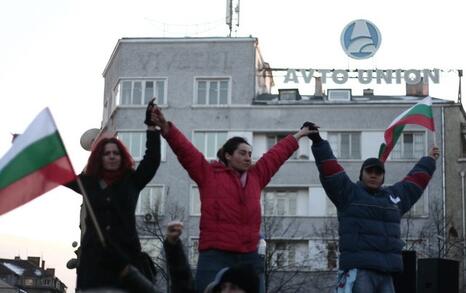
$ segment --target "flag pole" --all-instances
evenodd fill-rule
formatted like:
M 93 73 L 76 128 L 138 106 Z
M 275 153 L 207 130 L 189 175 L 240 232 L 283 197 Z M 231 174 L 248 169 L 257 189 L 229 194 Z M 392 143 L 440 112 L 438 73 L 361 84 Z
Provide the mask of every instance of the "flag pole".
M 89 213 L 91 220 L 94 225 L 97 232 L 98 237 L 103 247 L 106 248 L 106 244 L 105 239 L 99 225 L 93 209 L 91 205 L 88 197 L 84 187 L 79 176 L 80 175 L 76 175 L 76 180 L 79 188 L 82 194 L 84 203 L 86 209 Z M 60 139 L 59 140 L 62 145 L 63 149 L 66 151 L 65 147 L 57 126 L 54 120 L 49 108 L 47 107 L 46 109 L 50 117 L 52 122 L 54 125 L 55 129 L 57 129 L 57 134 Z M 74 174 L 76 174 L 76 173 L 68 155 L 66 157 L 67 161 L 68 159 L 69 164 L 71 167 Z
M 101 243 L 104 248 L 106 247 L 106 242 L 99 224 L 89 200 L 86 192 L 79 176 L 77 176 L 77 181 L 78 185 L 83 197 L 84 205 L 87 210 L 88 211 L 97 233 L 99 239 Z

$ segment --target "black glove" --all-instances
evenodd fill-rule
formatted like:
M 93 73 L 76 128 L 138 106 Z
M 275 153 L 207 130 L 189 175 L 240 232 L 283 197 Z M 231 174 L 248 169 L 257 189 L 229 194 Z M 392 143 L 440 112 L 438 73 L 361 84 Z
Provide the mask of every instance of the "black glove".
M 147 106 L 146 111 L 145 119 L 144 123 L 148 126 L 155 126 L 155 122 L 154 124 L 151 120 L 151 112 L 154 105 L 155 98 L 154 98 L 150 100 Z
M 308 134 L 308 138 L 311 139 L 313 143 L 318 143 L 322 141 L 322 139 L 318 131 L 318 127 L 314 123 L 307 121 L 302 125 L 301 129 L 305 127 L 306 127 L 310 130 L 317 130 L 317 132 L 310 133 Z

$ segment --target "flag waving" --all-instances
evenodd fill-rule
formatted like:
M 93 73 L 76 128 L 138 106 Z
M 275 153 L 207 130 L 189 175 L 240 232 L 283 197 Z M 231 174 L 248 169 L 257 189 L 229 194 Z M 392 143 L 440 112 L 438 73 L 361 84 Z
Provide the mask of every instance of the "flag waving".
M 412 124 L 419 125 L 431 130 L 431 131 L 435 131 L 435 127 L 433 119 L 432 110 L 432 101 L 430 96 L 428 96 L 407 110 L 402 113 L 391 123 L 387 129 L 384 134 L 385 143 L 381 144 L 379 152 L 379 159 L 385 162 L 394 147 L 404 128 L 408 124 Z
M 74 180 L 76 176 L 50 112 L 46 107 L 32 122 L 24 132 L 15 139 L 11 148 L 0 160 L 0 215 L 12 210 L 30 201 L 57 186 Z

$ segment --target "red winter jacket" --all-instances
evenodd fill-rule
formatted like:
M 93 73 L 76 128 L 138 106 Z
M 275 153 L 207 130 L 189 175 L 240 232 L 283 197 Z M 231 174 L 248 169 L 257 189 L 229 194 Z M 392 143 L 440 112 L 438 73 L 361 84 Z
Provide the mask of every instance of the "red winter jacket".
M 200 235 L 199 250 L 217 249 L 234 252 L 247 253 L 256 251 L 259 238 L 261 219 L 261 211 L 260 200 L 261 192 L 281 166 L 298 148 L 298 142 L 292 135 L 288 135 L 261 157 L 248 171 L 246 185 L 242 187 L 238 173 L 219 162 L 208 162 L 202 153 L 197 150 L 192 144 L 171 122 L 170 128 L 165 138 L 181 164 L 186 169 L 190 176 L 197 184 L 199 188 L 201 204 Z

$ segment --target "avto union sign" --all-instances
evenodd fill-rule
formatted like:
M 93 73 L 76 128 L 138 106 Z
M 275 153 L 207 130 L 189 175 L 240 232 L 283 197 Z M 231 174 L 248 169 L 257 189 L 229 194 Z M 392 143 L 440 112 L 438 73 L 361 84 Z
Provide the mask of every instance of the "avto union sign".
M 372 82 L 391 84 L 399 84 L 403 83 L 412 84 L 416 84 L 422 81 L 427 82 L 439 83 L 439 69 L 425 69 L 421 70 L 413 69 L 404 70 L 400 69 L 385 69 L 363 70 L 359 69 L 350 71 L 338 69 L 333 70 L 329 69 L 288 69 L 285 76 L 284 83 L 298 83 L 302 81 L 309 84 L 315 74 L 321 76 L 322 83 L 325 83 L 329 77 L 335 84 L 343 84 L 347 82 L 351 71 L 352 72 L 351 78 L 357 78 L 361 84 L 368 84 Z M 341 34 L 340 39 L 343 50 L 347 56 L 358 60 L 367 59 L 373 56 L 380 47 L 382 38 L 379 30 L 372 22 L 362 19 L 352 21 L 346 25 Z

